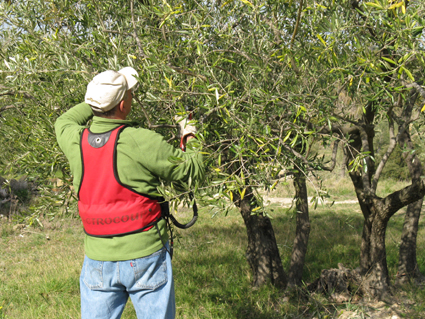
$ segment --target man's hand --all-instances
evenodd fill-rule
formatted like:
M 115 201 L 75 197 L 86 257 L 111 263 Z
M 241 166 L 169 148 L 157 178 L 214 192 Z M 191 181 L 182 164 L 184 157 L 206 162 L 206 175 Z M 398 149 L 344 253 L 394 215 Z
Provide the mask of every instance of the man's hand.
M 186 118 L 184 118 L 180 116 L 176 116 L 175 119 L 178 122 L 179 126 L 179 137 L 195 136 L 197 130 L 195 126 L 190 124 L 190 120 Z
M 197 130 L 195 126 L 190 124 L 190 120 L 188 118 L 184 118 L 180 116 L 176 116 L 175 119 L 179 125 L 179 137 L 181 138 L 180 147 L 184 151 L 186 147 L 186 142 L 190 139 L 195 137 Z

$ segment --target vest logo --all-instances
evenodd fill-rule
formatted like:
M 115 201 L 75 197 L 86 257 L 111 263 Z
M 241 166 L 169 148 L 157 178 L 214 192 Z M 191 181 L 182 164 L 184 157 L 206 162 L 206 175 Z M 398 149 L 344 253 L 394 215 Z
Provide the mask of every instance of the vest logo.
M 118 216 L 111 218 L 87 218 L 83 221 L 85 221 L 87 225 L 108 225 L 114 223 L 116 224 L 123 223 L 130 221 L 135 221 L 139 219 L 139 217 L 142 217 L 142 212 L 138 213 L 129 215 Z

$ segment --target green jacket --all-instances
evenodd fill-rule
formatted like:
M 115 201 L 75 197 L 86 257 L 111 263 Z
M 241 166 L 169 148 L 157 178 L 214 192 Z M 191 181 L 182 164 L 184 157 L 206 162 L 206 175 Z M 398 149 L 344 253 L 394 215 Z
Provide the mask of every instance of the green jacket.
M 202 157 L 200 153 L 193 151 L 184 152 L 168 144 L 161 135 L 149 130 L 135 127 L 135 123 L 127 120 L 108 119 L 94 116 L 89 105 L 85 103 L 81 103 L 72 108 L 58 118 L 55 124 L 55 131 L 59 145 L 69 161 L 73 180 L 74 189 L 77 191 L 81 182 L 82 166 L 80 147 L 80 140 L 82 132 L 87 126 L 87 122 L 93 118 L 90 130 L 94 133 L 104 133 L 124 124 L 129 125 L 120 135 L 117 146 L 117 170 L 121 181 L 141 194 L 158 195 L 157 188 L 160 184 L 160 179 L 171 181 L 187 181 L 189 177 L 193 180 L 200 180 L 204 175 L 204 167 Z M 162 248 L 162 242 L 155 227 L 147 231 L 129 235 L 104 238 L 85 236 L 85 254 L 92 259 L 106 261 L 114 261 L 135 259 L 149 255 Z M 164 220 L 158 223 L 162 239 L 167 242 L 168 236 Z M 170 155 L 185 159 L 178 167 L 169 161 Z

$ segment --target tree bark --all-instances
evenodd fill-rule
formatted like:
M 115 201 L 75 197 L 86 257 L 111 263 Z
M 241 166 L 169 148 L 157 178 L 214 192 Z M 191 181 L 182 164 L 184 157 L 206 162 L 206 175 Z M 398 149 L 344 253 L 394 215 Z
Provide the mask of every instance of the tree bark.
M 389 279 L 386 259 L 385 236 L 387 224 L 389 219 L 392 215 L 388 213 L 387 208 L 382 199 L 375 196 L 375 191 L 372 187 L 372 179 L 375 172 L 375 167 L 370 159 L 366 159 L 368 171 L 366 172 L 363 168 L 352 171 L 349 174 L 355 188 L 355 190 L 364 219 L 360 256 L 360 273 L 364 279 L 364 283 L 363 290 L 376 297 L 380 297 L 388 292 L 389 284 Z M 373 143 L 374 130 L 365 126 L 359 129 L 359 133 L 354 136 L 351 146 L 358 151 L 369 151 L 372 157 L 374 156 Z M 354 156 L 347 156 L 346 161 L 347 169 Z
M 418 226 L 423 202 L 423 198 L 418 201 L 411 204 L 407 207 L 399 251 L 399 258 L 398 271 L 396 280 L 396 284 L 404 284 L 410 282 L 412 279 L 419 283 L 423 282 L 425 279 L 424 275 L 419 271 L 416 253 L 416 242 L 418 230 Z M 412 182 L 420 181 L 423 171 L 420 159 L 416 156 L 416 152 L 414 152 L 414 146 L 411 140 L 409 131 L 407 129 L 400 138 L 399 143 L 401 147 L 405 147 L 412 152 L 404 152 L 403 154 L 411 176 Z
M 368 197 L 364 197 L 364 191 L 361 180 L 354 171 L 349 173 L 352 179 L 363 215 L 364 219 L 360 258 L 360 273 L 364 279 L 364 290 L 376 297 L 381 297 L 387 293 L 390 283 L 386 259 L 385 236 L 388 221 L 400 208 L 420 199 L 424 192 L 423 183 L 413 184 L 399 191 L 393 193 L 384 198 L 380 198 L 376 196 Z M 416 260 L 415 250 L 410 249 L 407 251 L 403 251 L 411 262 L 413 257 Z M 405 225 L 405 230 L 408 234 L 407 237 L 415 237 L 414 224 L 412 228 Z M 408 218 L 410 223 L 416 223 L 418 219 L 417 220 Z M 409 269 L 417 267 L 415 263 L 409 265 Z M 410 242 L 408 244 L 412 245 L 414 243 Z
M 368 271 L 365 275 L 365 281 L 364 281 L 366 288 L 373 296 L 380 297 L 389 291 L 390 282 L 387 265 L 386 254 L 385 237 L 388 220 L 386 218 L 382 218 L 382 214 L 379 212 L 374 212 L 374 217 L 372 225 L 370 240 L 370 261 L 371 265 Z M 381 209 L 380 205 L 376 203 L 374 205 L 373 210 Z
M 244 197 L 235 200 L 235 204 L 239 209 L 245 223 L 248 237 L 248 245 L 246 253 L 246 257 L 253 274 L 252 287 L 259 287 L 269 282 L 273 285 L 280 288 L 286 287 L 287 282 L 287 278 L 283 268 L 272 225 L 270 219 L 262 213 L 252 214 L 252 210 L 257 204 L 250 188 L 248 188 Z
M 345 176 L 346 172 L 346 165 L 343 163 L 345 163 L 347 158 L 347 154 L 346 153 L 344 148 L 343 161 L 340 168 L 340 177 L 342 180 Z
M 304 174 L 299 172 L 294 175 L 294 185 L 296 193 L 295 195 L 296 201 L 296 233 L 292 253 L 290 267 L 288 275 L 288 286 L 300 286 L 302 283 L 302 276 L 306 253 L 307 252 L 310 229 L 309 213 L 308 206 L 308 200 L 306 182 Z
M 365 275 L 369 270 L 372 264 L 371 259 L 371 250 L 370 245 L 371 241 L 373 218 L 374 216 L 369 205 L 366 204 L 366 199 L 364 195 L 363 188 L 363 182 L 359 172 L 355 171 L 356 172 L 350 172 L 349 175 L 353 183 L 358 201 L 364 218 L 360 251 L 360 274 Z
M 362 290 L 367 291 L 371 296 L 380 297 L 387 293 L 390 283 L 387 265 L 386 256 L 385 236 L 388 221 L 391 214 L 388 213 L 380 198 L 376 198 L 372 200 L 367 200 L 362 196 L 358 194 L 362 192 L 360 186 L 353 181 L 355 187 L 360 206 L 364 217 L 360 256 L 360 275 L 364 278 Z
M 409 282 L 413 279 L 418 282 L 423 282 L 425 278 L 419 270 L 416 253 L 416 242 L 418 230 L 418 225 L 422 207 L 423 199 L 409 205 L 406 212 L 405 218 L 399 251 L 399 260 L 396 284 L 404 284 Z

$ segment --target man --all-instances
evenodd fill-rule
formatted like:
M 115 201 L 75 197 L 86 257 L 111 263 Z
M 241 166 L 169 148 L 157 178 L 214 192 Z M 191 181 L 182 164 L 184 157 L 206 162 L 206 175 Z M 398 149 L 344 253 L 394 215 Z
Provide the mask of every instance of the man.
M 161 135 L 149 130 L 136 127 L 134 123 L 126 119 L 132 108 L 132 94 L 137 85 L 137 72 L 130 66 L 117 72 L 110 70 L 100 73 L 88 84 L 84 103 L 78 104 L 59 117 L 55 124 L 55 131 L 59 145 L 69 160 L 74 186 L 78 191 L 79 209 L 85 232 L 85 257 L 80 279 L 81 303 L 82 318 L 120 318 L 129 295 L 139 318 L 175 318 L 174 288 L 166 222 L 162 218 L 158 200 L 155 196 L 160 180 L 175 181 L 199 180 L 203 177 L 204 169 L 201 154 L 189 149 L 184 152 L 169 145 Z M 195 128 L 179 121 L 188 145 L 196 132 Z M 184 162 L 177 168 L 169 161 L 170 156 L 183 158 Z M 85 126 L 93 118 L 89 130 Z

